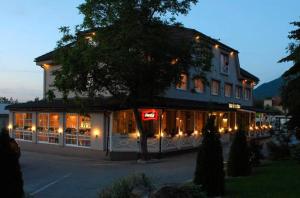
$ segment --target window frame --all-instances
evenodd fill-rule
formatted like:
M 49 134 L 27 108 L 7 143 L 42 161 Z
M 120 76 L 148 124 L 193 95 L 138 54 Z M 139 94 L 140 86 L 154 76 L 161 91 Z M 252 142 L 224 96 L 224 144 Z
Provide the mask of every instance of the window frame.
M 224 96 L 227 98 L 231 98 L 233 95 L 233 84 L 231 83 L 225 83 L 224 86 Z M 231 89 L 229 97 L 227 94 L 226 96 L 226 94 L 226 86 L 230 86 Z
M 229 75 L 230 63 L 230 61 L 229 54 L 221 52 L 220 55 L 220 73 L 222 74 Z M 225 64 L 225 58 L 227 58 L 228 64 L 226 65 Z M 226 66 L 227 68 L 227 71 L 224 71 L 224 67 Z
M 193 81 L 194 87 L 194 91 L 197 93 L 204 93 L 205 91 L 205 84 L 202 78 L 198 77 L 196 78 L 194 78 Z M 202 83 L 203 89 L 201 90 L 197 89 L 196 86 L 196 81 L 198 81 L 198 80 Z
M 236 85 L 235 88 L 235 98 L 238 99 L 242 99 L 243 97 L 243 87 L 238 85 Z M 237 96 L 237 94 L 238 92 L 239 94 L 239 96 Z M 239 92 L 238 91 L 239 89 Z
M 211 95 L 214 96 L 220 96 L 221 88 L 221 81 L 220 80 L 212 79 L 211 82 L 211 87 L 210 85 L 211 89 Z M 213 91 L 213 86 L 214 82 L 217 82 L 218 86 L 218 89 L 216 95 Z
M 187 73 L 182 73 L 181 72 L 180 77 L 182 76 L 186 76 L 185 88 L 182 88 L 183 83 L 181 83 L 183 82 L 181 78 L 181 82 L 179 83 L 176 84 L 176 89 L 178 90 L 187 91 L 189 86 L 188 87 L 189 78 Z

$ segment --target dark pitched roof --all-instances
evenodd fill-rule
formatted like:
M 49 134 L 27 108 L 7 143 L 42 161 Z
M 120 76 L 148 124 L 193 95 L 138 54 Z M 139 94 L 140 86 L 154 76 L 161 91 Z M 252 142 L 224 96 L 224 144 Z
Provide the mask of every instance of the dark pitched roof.
M 203 39 L 214 45 L 216 44 L 220 46 L 220 47 L 230 51 L 234 51 L 234 52 L 238 53 L 238 51 L 221 42 L 206 35 L 194 29 L 182 27 L 180 26 L 168 26 L 168 27 L 172 33 L 171 34 L 175 36 L 173 37 L 185 37 L 193 39 L 195 35 L 198 35 Z M 53 59 L 53 57 L 55 50 L 51 51 L 38 57 L 33 61 L 37 62 L 46 61 Z M 90 31 L 83 31 L 86 33 L 92 32 Z
M 242 68 L 240 68 L 240 73 L 242 77 L 254 80 L 257 84 L 259 82 L 259 78 L 252 74 Z

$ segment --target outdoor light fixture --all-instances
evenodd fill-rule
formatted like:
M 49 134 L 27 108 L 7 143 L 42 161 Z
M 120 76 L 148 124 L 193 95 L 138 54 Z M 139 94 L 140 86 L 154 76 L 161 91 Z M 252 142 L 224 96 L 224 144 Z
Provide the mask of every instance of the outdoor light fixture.
M 12 125 L 10 123 L 7 128 L 10 130 L 12 129 Z
M 49 70 L 50 65 L 51 64 L 43 64 L 43 68 L 47 70 L 48 68 Z
M 193 134 L 196 135 L 198 135 L 199 131 L 198 133 L 198 130 L 195 130 Z
M 98 129 L 94 129 L 94 132 L 93 132 L 96 138 L 98 138 L 100 133 L 100 130 Z
M 238 126 L 236 126 L 235 125 L 234 130 L 238 130 Z
M 140 133 L 138 132 L 136 132 L 136 137 L 139 138 L 140 138 Z
M 234 54 L 233 50 L 230 54 L 232 57 Z
M 181 131 L 179 131 L 178 135 L 181 136 L 183 135 L 183 132 Z
M 58 131 L 60 134 L 64 131 L 63 130 L 62 128 L 59 128 Z
M 218 49 L 219 47 L 218 43 L 217 45 L 216 43 L 215 48 Z
M 200 36 L 198 34 L 195 38 L 195 40 L 199 42 L 200 40 Z
M 253 131 L 253 127 L 251 125 L 249 128 L 250 131 Z
M 232 128 L 228 128 L 228 131 L 231 132 L 232 130 Z
M 164 133 L 162 131 L 160 135 L 162 137 L 164 137 Z
M 33 125 L 31 129 L 34 133 L 36 131 L 36 127 L 34 126 Z

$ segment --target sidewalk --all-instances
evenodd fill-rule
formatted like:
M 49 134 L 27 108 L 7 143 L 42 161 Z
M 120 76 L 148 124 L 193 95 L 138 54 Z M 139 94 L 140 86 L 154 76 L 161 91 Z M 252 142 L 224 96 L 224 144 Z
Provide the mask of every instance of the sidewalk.
M 103 160 L 108 161 L 110 157 L 106 156 L 106 152 L 102 151 L 92 150 L 87 148 L 71 147 L 65 147 L 57 145 L 45 144 L 35 144 L 30 142 L 18 141 L 17 141 L 21 149 L 21 153 L 23 151 L 39 153 L 43 153 L 56 155 L 69 157 L 73 157 L 89 159 L 94 160 Z

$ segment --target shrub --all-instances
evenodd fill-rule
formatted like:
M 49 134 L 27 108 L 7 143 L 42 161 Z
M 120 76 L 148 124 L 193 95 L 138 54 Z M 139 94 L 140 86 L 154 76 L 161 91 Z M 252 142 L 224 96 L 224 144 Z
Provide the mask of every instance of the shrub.
M 227 174 L 234 177 L 239 176 L 246 176 L 250 175 L 251 171 L 250 156 L 250 151 L 247 142 L 247 138 L 244 130 L 239 130 L 235 135 L 234 139 L 230 148 L 229 157 L 227 165 Z
M 163 187 L 156 192 L 151 198 L 204 198 L 205 196 L 202 191 L 200 186 L 198 185 L 188 184 L 190 185 L 185 185 L 177 187 L 175 186 L 167 186 Z
M 271 141 L 267 143 L 267 147 L 269 152 L 269 158 L 272 160 L 277 160 L 286 159 L 290 157 L 289 139 L 289 137 L 282 135 L 278 135 Z
M 216 129 L 214 126 L 215 117 L 211 116 L 208 120 L 205 129 L 204 129 L 202 145 L 199 148 L 195 173 L 194 179 L 194 183 L 198 185 L 202 185 L 203 190 L 205 191 L 208 196 L 219 196 L 224 195 L 225 186 L 224 185 L 224 175 L 225 177 L 223 166 L 223 157 L 222 146 Z
M 0 191 L 2 196 L 5 197 L 11 197 L 18 198 L 23 197 L 24 193 L 23 188 L 23 182 L 21 168 L 19 163 L 19 159 L 20 153 L 15 151 L 13 147 L 12 148 L 13 140 L 9 136 L 7 129 L 2 129 L 1 133 L 0 134 L 0 157 L 1 161 L 0 166 L 0 172 L 2 183 L 0 187 Z
M 146 174 L 136 174 L 131 176 L 120 179 L 115 182 L 110 186 L 104 189 L 99 193 L 99 197 L 102 198 L 122 198 L 135 197 L 139 197 L 133 191 L 136 189 L 141 189 L 141 193 L 145 193 L 148 195 L 152 192 L 154 188 L 149 178 L 144 175 Z
M 296 144 L 298 145 L 294 145 L 296 146 L 292 148 L 292 152 L 291 152 L 293 159 L 299 162 L 300 164 L 300 144 Z
M 262 153 L 262 149 L 263 147 L 257 140 L 253 139 L 251 140 L 250 141 L 250 164 L 253 166 L 257 166 L 261 164 L 260 160 L 264 158 L 263 154 Z

